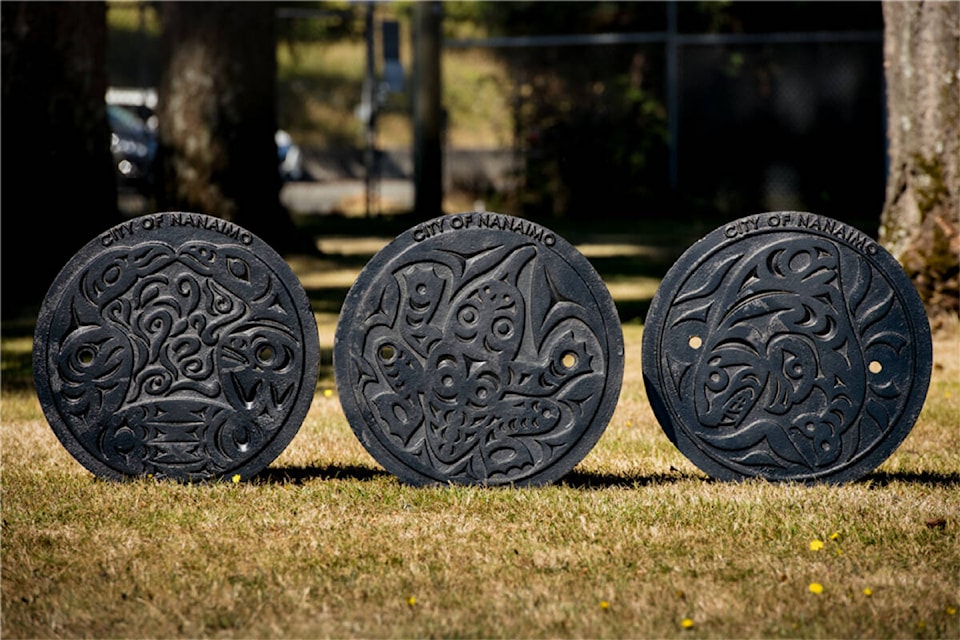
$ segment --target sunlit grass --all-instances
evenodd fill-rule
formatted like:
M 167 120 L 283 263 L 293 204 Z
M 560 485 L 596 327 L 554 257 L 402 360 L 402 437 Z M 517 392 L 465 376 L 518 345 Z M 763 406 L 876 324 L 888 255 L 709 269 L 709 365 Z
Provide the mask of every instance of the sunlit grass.
M 150 4 L 130 1 L 109 1 L 107 5 L 107 19 L 110 28 L 134 32 L 139 32 L 142 28 L 150 37 L 159 37 L 161 30 L 160 20 L 156 11 Z
M 510 111 L 513 82 L 503 61 L 488 52 L 480 50 L 445 50 L 442 61 L 443 103 L 448 112 L 448 140 L 451 146 L 467 148 L 509 148 L 513 143 L 513 116 Z
M 363 142 L 361 125 L 354 112 L 361 101 L 361 91 L 365 69 L 365 44 L 361 41 L 339 41 L 335 42 L 302 43 L 278 48 L 281 95 L 281 126 L 287 128 L 301 144 L 319 146 L 335 145 L 350 142 L 359 145 Z M 512 117 L 510 113 L 511 80 L 503 61 L 483 51 L 449 50 L 443 53 L 442 67 L 443 104 L 447 114 L 445 134 L 447 142 L 454 147 L 473 148 L 502 148 L 512 144 Z M 409 146 L 413 139 L 409 87 L 407 94 L 391 96 L 379 116 L 377 124 L 377 144 L 382 148 L 401 148 Z M 402 54 L 408 86 L 413 65 L 406 45 Z

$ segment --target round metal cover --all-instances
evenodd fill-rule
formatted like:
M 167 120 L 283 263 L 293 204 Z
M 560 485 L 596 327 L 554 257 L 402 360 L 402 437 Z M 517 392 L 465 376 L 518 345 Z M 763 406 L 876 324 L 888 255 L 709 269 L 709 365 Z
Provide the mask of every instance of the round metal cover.
M 562 477 L 587 455 L 604 431 L 618 400 L 623 370 L 622 332 L 614 303 L 593 267 L 573 246 L 549 230 L 530 221 L 495 213 L 477 212 L 442 216 L 407 230 L 369 261 L 345 299 L 334 339 L 334 365 L 342 406 L 353 429 L 372 457 L 402 481 L 416 485 L 444 483 L 519 486 L 552 482 Z
M 112 480 L 142 475 L 188 481 L 255 475 L 280 454 L 296 434 L 308 410 L 315 389 L 319 354 L 316 322 L 304 290 L 290 268 L 273 249 L 251 233 L 225 220 L 193 213 L 165 212 L 134 218 L 109 229 L 83 247 L 63 268 L 45 297 L 37 323 L 33 354 L 36 389 L 46 418 L 67 450 L 95 475 Z
M 774 212 L 740 219 L 718 228 L 688 249 L 667 273 L 651 305 L 643 335 L 642 370 L 650 403 L 667 437 L 698 467 L 716 479 L 735 480 L 756 477 L 770 480 L 837 483 L 859 479 L 881 464 L 908 435 L 923 405 L 930 378 L 932 349 L 929 325 L 919 295 L 897 261 L 878 244 L 854 228 L 826 217 L 800 212 Z

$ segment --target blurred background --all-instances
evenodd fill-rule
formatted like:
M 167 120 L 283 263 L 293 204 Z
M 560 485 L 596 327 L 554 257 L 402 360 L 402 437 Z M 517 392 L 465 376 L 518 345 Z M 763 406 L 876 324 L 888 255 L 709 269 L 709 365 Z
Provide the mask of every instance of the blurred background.
M 37 300 L 64 261 L 105 226 L 129 216 L 165 209 L 187 209 L 230 218 L 253 230 L 285 254 L 315 251 L 314 236 L 342 228 L 347 219 L 365 219 L 390 232 L 441 213 L 480 208 L 533 218 L 564 233 L 587 227 L 639 233 L 669 225 L 699 233 L 730 219 L 767 210 L 809 210 L 847 222 L 876 238 L 888 177 L 883 14 L 880 2 L 189 2 L 4 3 L 3 146 L 4 300 Z M 38 276 L 25 283 L 23 270 L 10 267 L 11 240 L 16 242 Z
M 745 214 L 760 209 L 802 208 L 840 217 L 867 215 L 874 221 L 883 199 L 885 134 L 882 53 L 882 18 L 879 2 L 821 3 L 801 2 L 607 3 L 585 2 L 454 2 L 437 6 L 442 71 L 439 88 L 445 209 L 462 210 L 480 201 L 490 208 L 519 214 L 590 219 L 662 216 L 666 206 L 700 216 Z M 277 44 L 277 122 L 283 140 L 297 144 L 299 160 L 284 169 L 288 179 L 322 183 L 373 176 L 371 213 L 395 213 L 413 207 L 415 63 L 413 41 L 415 3 L 279 3 L 275 5 Z M 161 80 L 160 22 L 155 5 L 108 2 L 108 77 L 111 87 L 156 89 Z M 288 187 L 285 200 L 297 211 L 367 212 L 367 191 L 304 188 Z M 365 155 L 370 118 L 373 126 L 374 164 Z

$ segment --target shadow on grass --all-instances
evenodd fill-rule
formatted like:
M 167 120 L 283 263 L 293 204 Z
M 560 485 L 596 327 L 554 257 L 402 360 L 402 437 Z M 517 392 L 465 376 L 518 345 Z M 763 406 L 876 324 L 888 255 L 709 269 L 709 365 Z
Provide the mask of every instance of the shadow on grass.
M 690 480 L 699 480 L 710 481 L 702 476 L 676 472 L 660 473 L 649 475 L 623 475 L 603 473 L 572 471 L 565 476 L 558 482 L 563 486 L 583 490 L 592 490 L 614 488 L 640 488 L 659 485 L 667 485 Z
M 571 488 L 587 490 L 613 488 L 639 488 L 658 485 L 665 485 L 688 481 L 699 481 L 705 484 L 725 482 L 701 475 L 675 471 L 650 475 L 621 475 L 573 471 L 560 480 L 560 484 Z M 873 472 L 856 482 L 875 488 L 883 488 L 896 483 L 948 488 L 960 486 L 960 472 Z M 814 483 L 809 486 L 821 486 Z M 744 478 L 744 482 L 751 481 Z M 730 483 L 737 484 L 737 480 Z
M 367 481 L 389 476 L 389 473 L 381 469 L 356 465 L 347 465 L 333 464 L 325 466 L 310 466 L 270 467 L 260 472 L 254 479 L 257 483 L 272 484 L 284 484 L 301 485 L 313 480 L 344 480 Z
M 391 238 L 404 232 L 425 219 L 411 213 L 394 215 L 379 215 L 371 218 L 350 216 L 339 214 L 315 215 L 305 215 L 293 214 L 293 218 L 297 227 L 301 232 L 319 239 L 329 236 L 381 236 Z M 334 259 L 339 254 L 333 254 Z
M 955 487 L 960 486 L 960 473 L 956 472 L 939 473 L 935 472 L 875 472 L 867 475 L 860 482 L 876 487 L 885 487 L 896 482 L 934 487 Z
M 389 472 L 378 468 L 356 465 L 345 465 L 333 464 L 325 466 L 305 466 L 271 467 L 262 471 L 254 478 L 255 482 L 266 484 L 282 484 L 301 485 L 314 480 L 342 480 L 364 482 L 392 476 Z M 648 475 L 622 475 L 573 471 L 557 481 L 555 485 L 581 490 L 591 490 L 611 488 L 639 488 L 649 486 L 671 484 L 688 480 L 709 480 L 700 476 L 676 472 Z M 439 485 L 427 485 L 434 488 Z M 508 488 L 502 486 L 490 488 Z
M 652 298 L 646 299 L 632 301 L 615 301 L 619 318 L 622 324 L 634 323 L 636 322 L 643 323 L 648 315 L 649 309 L 652 303 Z
M 322 313 L 339 314 L 344 299 L 349 291 L 349 287 L 330 287 L 322 288 L 314 287 L 305 290 L 311 305 L 312 310 L 316 313 Z
M 32 352 L 11 351 L 2 353 L 2 392 L 18 392 L 31 391 L 35 390 L 33 371 Z

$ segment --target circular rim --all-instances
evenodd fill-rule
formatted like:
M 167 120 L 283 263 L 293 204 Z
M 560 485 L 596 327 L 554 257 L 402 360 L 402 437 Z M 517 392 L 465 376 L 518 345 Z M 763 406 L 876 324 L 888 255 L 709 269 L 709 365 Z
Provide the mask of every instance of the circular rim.
M 388 471 L 407 484 L 416 485 L 447 484 L 479 484 L 525 486 L 546 484 L 557 480 L 574 468 L 593 448 L 607 426 L 618 401 L 623 373 L 623 339 L 618 313 L 608 290 L 588 260 L 569 243 L 541 225 L 508 215 L 489 212 L 465 212 L 441 216 L 412 227 L 398 236 L 374 256 L 363 269 L 346 296 L 342 306 L 334 340 L 333 358 L 340 401 L 351 428 L 368 452 Z M 598 315 L 603 319 L 606 344 L 606 381 L 598 407 L 579 440 L 547 466 L 508 481 L 493 480 L 467 481 L 452 478 L 433 468 L 415 468 L 376 435 L 371 427 L 377 420 L 369 406 L 356 399 L 360 392 L 354 386 L 349 368 L 356 356 L 351 350 L 360 331 L 358 314 L 371 293 L 371 287 L 376 287 L 392 265 L 400 263 L 409 252 L 420 247 L 443 247 L 450 235 L 438 234 L 430 238 L 424 237 L 424 230 L 437 229 L 443 225 L 450 232 L 456 224 L 462 225 L 453 237 L 462 238 L 468 233 L 471 239 L 485 237 L 493 233 L 502 233 L 504 238 L 511 239 L 517 234 L 509 230 L 510 225 L 532 225 L 543 233 L 538 248 L 561 260 L 579 276 L 597 306 Z M 466 216 L 497 216 L 507 229 L 492 229 L 463 224 Z
M 910 433 L 922 409 L 929 385 L 932 365 L 932 339 L 924 307 L 912 283 L 897 261 L 881 246 L 854 228 L 827 217 L 809 213 L 789 211 L 785 212 L 768 212 L 755 216 L 747 216 L 718 227 L 686 250 L 665 275 L 653 299 L 645 322 L 642 346 L 642 371 L 646 390 L 653 411 L 665 434 L 689 460 L 712 478 L 731 481 L 760 478 L 776 481 L 820 482 L 839 483 L 858 480 L 875 469 L 889 457 Z M 777 477 L 770 474 L 743 472 L 705 451 L 685 420 L 677 403 L 691 403 L 663 391 L 668 374 L 664 372 L 661 356 L 665 351 L 663 326 L 675 300 L 688 279 L 714 256 L 750 238 L 780 236 L 787 238 L 787 234 L 809 234 L 828 239 L 844 249 L 861 257 L 886 279 L 903 313 L 913 345 L 912 380 L 904 405 L 893 425 L 875 442 L 839 467 L 787 477 Z M 799 226 L 799 220 L 806 220 L 806 226 Z
M 179 481 L 191 482 L 239 477 L 245 481 L 263 470 L 285 450 L 297 433 L 308 412 L 315 392 L 319 363 L 319 338 L 316 321 L 310 302 L 299 280 L 289 266 L 275 250 L 254 234 L 233 223 L 209 215 L 178 211 L 168 211 L 143 215 L 124 221 L 93 238 L 66 263 L 48 289 L 39 312 L 35 330 L 32 357 L 35 387 L 44 415 L 60 442 L 77 461 L 96 476 L 111 480 L 126 480 L 145 475 L 125 472 L 114 468 L 89 451 L 76 436 L 57 408 L 56 399 L 59 391 L 53 387 L 47 365 L 53 346 L 49 344 L 51 330 L 58 317 L 65 296 L 78 286 L 77 279 L 84 269 L 110 250 L 128 248 L 156 242 L 179 246 L 188 241 L 210 242 L 220 247 L 236 248 L 247 252 L 267 268 L 284 289 L 295 309 L 303 354 L 295 397 L 281 425 L 275 429 L 273 437 L 247 457 L 241 457 L 237 465 L 217 474 L 202 473 L 182 477 L 164 476 Z M 185 225 L 169 226 L 174 217 Z

